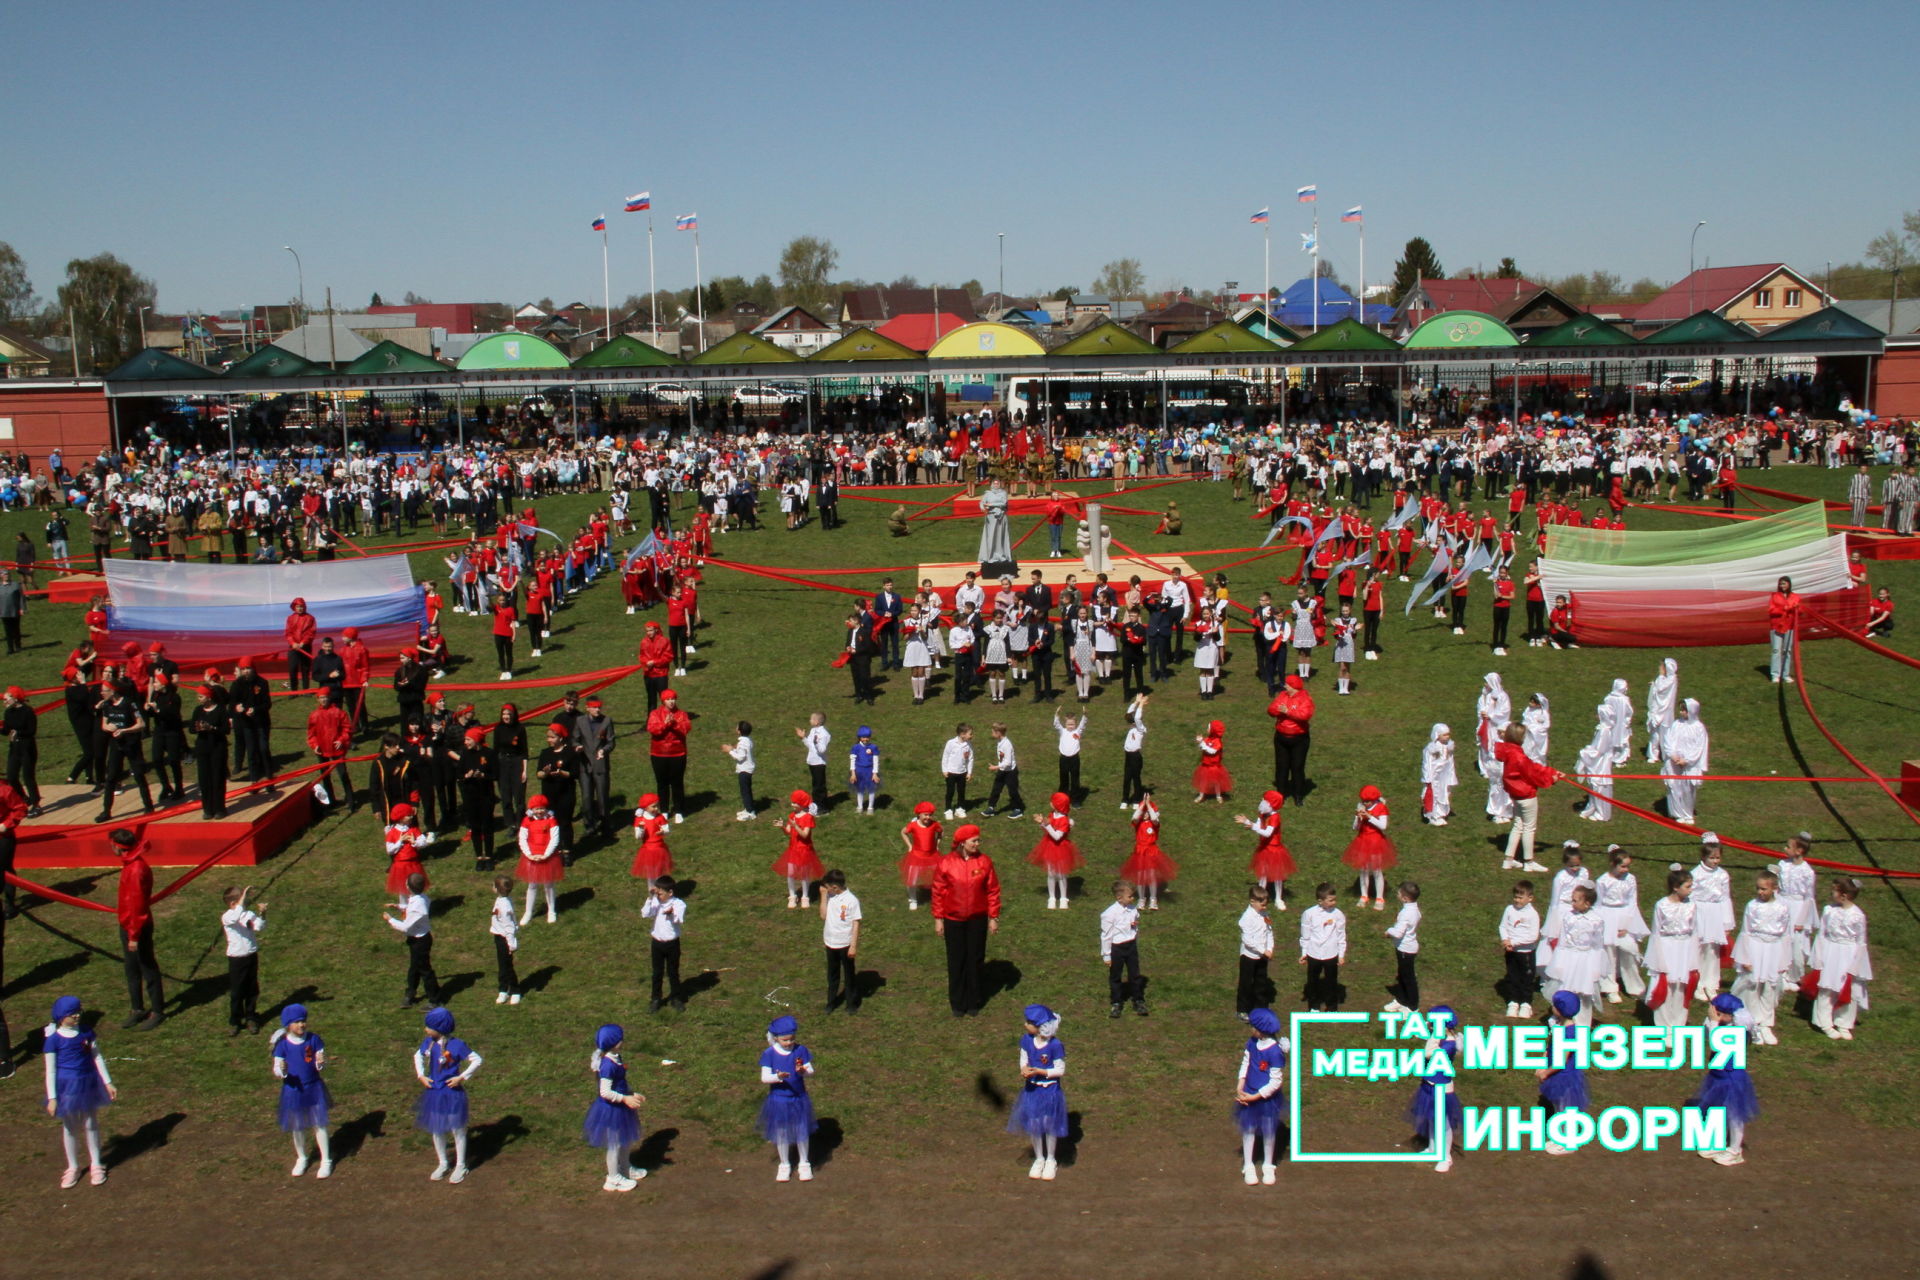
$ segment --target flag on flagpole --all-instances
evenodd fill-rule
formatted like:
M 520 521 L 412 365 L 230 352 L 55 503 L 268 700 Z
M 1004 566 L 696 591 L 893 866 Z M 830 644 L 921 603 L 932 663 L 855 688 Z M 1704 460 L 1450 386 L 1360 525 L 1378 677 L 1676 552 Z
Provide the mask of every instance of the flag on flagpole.
M 1255 224 L 1264 224 L 1270 222 L 1270 209 L 1265 207 L 1251 215 L 1249 222 Z
M 649 192 L 641 192 L 629 197 L 624 204 L 624 211 L 631 212 L 651 210 L 651 200 Z
M 1340 221 L 1344 223 L 1361 223 L 1363 219 L 1362 207 L 1356 206 L 1341 214 Z
M 689 214 L 676 217 L 675 222 L 675 230 L 697 230 L 697 214 Z
M 1309 203 L 1317 201 L 1317 185 L 1308 185 L 1297 189 L 1296 194 L 1297 201 L 1303 203 Z
M 591 229 L 598 231 L 605 231 L 607 223 L 604 214 L 593 219 L 591 225 Z
M 1315 236 L 1311 233 L 1300 233 L 1302 241 L 1301 251 L 1306 252 L 1313 252 L 1317 246 L 1317 242 Z

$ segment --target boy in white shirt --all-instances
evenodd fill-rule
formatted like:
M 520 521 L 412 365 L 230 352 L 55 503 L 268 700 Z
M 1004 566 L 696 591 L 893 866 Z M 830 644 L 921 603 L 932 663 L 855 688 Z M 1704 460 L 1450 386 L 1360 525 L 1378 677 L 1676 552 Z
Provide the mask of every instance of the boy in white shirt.
M 753 792 L 753 777 L 756 767 L 750 722 L 742 720 L 737 723 L 737 741 L 730 747 L 723 744 L 719 749 L 734 761 L 741 807 L 736 813 L 736 821 L 753 820 L 757 815 L 757 807 Z
M 973 750 L 970 744 L 973 733 L 971 726 L 963 722 L 956 726 L 954 737 L 945 743 L 942 750 L 941 767 L 945 783 L 944 819 L 966 816 L 966 785 L 971 776 L 973 764 Z
M 1315 887 L 1316 904 L 1301 913 L 1300 928 L 1300 963 L 1307 970 L 1303 996 L 1309 1011 L 1337 1011 L 1339 996 L 1338 970 L 1345 958 L 1347 946 L 1345 915 L 1338 909 L 1336 891 L 1332 883 L 1322 882 Z
M 1511 903 L 1502 911 L 1499 933 L 1505 957 L 1505 975 L 1500 987 L 1507 998 L 1506 1017 L 1532 1019 L 1531 1001 L 1538 988 L 1536 954 L 1540 943 L 1541 927 L 1540 917 L 1534 905 L 1534 887 L 1531 881 L 1523 879 L 1514 884 Z
M 1086 716 L 1056 711 L 1053 718 L 1053 727 L 1057 733 L 1058 756 L 1058 785 L 1055 789 L 1071 797 L 1074 809 L 1081 808 L 1081 750 L 1086 721 Z
M 824 725 L 824 713 L 814 712 L 809 716 L 809 727 L 803 730 L 796 728 L 796 735 L 803 743 L 806 764 L 810 775 L 810 792 L 815 813 L 825 813 L 827 805 L 827 754 L 831 741 L 831 735 Z
M 1121 809 L 1130 809 L 1143 798 L 1145 793 L 1143 777 L 1143 749 L 1147 728 L 1144 719 L 1144 712 L 1151 693 L 1143 690 L 1135 695 L 1127 710 L 1128 722 L 1123 741 L 1123 777 L 1120 804 Z
M 1110 1018 L 1117 1019 L 1122 1016 L 1123 1005 L 1130 996 L 1135 1014 L 1148 1017 L 1149 1010 L 1144 1000 L 1144 981 L 1141 975 L 1137 938 L 1139 917 L 1135 887 L 1129 882 L 1117 879 L 1113 886 L 1115 901 L 1104 910 L 1100 918 L 1101 932 L 1101 957 L 1109 976 Z
M 228 968 L 230 1036 L 238 1035 L 244 1023 L 250 1033 L 257 1033 L 262 1025 L 257 1013 L 259 944 L 257 935 L 265 926 L 265 903 L 257 903 L 250 909 L 245 901 L 252 888 L 228 887 L 224 893 L 225 910 L 220 918 L 225 937 Z
M 1400 906 L 1395 923 L 1386 930 L 1386 936 L 1395 941 L 1397 970 L 1394 997 L 1384 1008 L 1390 1012 L 1408 1012 L 1420 1009 L 1420 1000 L 1416 964 L 1419 946 L 1417 933 L 1421 915 L 1418 905 L 1420 890 L 1416 882 L 1406 881 L 1397 888 Z
M 1268 967 L 1274 952 L 1275 938 L 1268 912 L 1269 892 L 1264 884 L 1256 883 L 1249 889 L 1249 902 L 1238 920 L 1240 933 L 1239 974 L 1236 995 L 1236 1009 L 1240 1020 L 1247 1021 L 1249 1013 L 1257 1007 L 1264 1007 L 1269 981 Z
M 993 777 L 988 803 L 981 810 L 982 816 L 995 816 L 1002 790 L 1008 791 L 1011 807 L 1006 816 L 1012 820 L 1025 816 L 1024 803 L 1021 791 L 1016 751 L 1008 735 L 1008 726 L 1002 722 L 995 722 L 990 727 L 994 750 L 994 760 L 990 767 Z
M 680 977 L 681 936 L 686 912 L 685 902 L 676 896 L 676 884 L 670 876 L 660 876 L 650 887 L 650 894 L 642 910 L 643 919 L 652 921 L 650 932 L 651 990 L 648 1013 L 657 1013 L 663 1002 L 663 977 L 668 1001 L 675 1011 L 684 1010 L 685 1004 Z
M 820 901 L 827 969 L 827 993 L 825 1012 L 831 1014 L 841 1002 L 844 978 L 844 1000 L 848 1014 L 858 1014 L 861 998 L 856 978 L 856 962 L 862 910 L 858 899 L 847 887 L 845 873 L 837 868 L 827 870 L 822 880 L 823 892 Z

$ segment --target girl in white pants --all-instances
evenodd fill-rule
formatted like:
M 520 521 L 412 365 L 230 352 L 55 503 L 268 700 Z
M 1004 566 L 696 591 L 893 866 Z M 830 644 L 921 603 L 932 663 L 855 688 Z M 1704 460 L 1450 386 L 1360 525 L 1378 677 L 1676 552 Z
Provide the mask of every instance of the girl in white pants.
M 1667 877 L 1667 895 L 1656 904 L 1646 952 L 1647 971 L 1655 977 L 1647 1001 L 1656 1026 L 1675 1027 L 1687 1024 L 1690 978 L 1696 966 L 1698 946 L 1695 927 L 1696 909 L 1690 898 L 1694 882 L 1685 870 L 1672 870 Z
M 1859 1011 L 1867 1006 L 1867 984 L 1873 975 L 1867 944 L 1867 918 L 1856 904 L 1860 884 L 1850 877 L 1838 876 L 1831 882 L 1832 902 L 1822 912 L 1809 963 L 1820 974 L 1812 1017 L 1813 1025 L 1832 1039 L 1851 1040 Z
M 1768 1045 L 1779 1043 L 1774 1033 L 1777 1004 L 1793 963 L 1792 907 L 1778 896 L 1778 876 L 1765 870 L 1757 876 L 1755 896 L 1745 907 L 1740 930 L 1732 951 L 1736 972 L 1732 990 L 1750 1012 L 1754 1041 Z

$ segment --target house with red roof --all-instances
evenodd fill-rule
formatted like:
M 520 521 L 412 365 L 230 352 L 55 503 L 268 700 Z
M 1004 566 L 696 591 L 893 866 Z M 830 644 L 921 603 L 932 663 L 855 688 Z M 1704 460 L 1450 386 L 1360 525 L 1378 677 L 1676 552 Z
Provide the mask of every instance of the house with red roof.
M 1823 289 L 1783 262 L 1698 269 L 1655 298 L 1634 308 L 1631 320 L 1636 333 L 1645 334 L 1708 310 L 1763 332 L 1823 310 L 1831 301 Z
M 1491 315 L 1522 336 L 1550 329 L 1579 316 L 1582 310 L 1550 289 L 1522 277 L 1468 277 L 1453 279 L 1420 280 L 1401 298 L 1394 328 L 1396 336 L 1402 339 L 1429 318 L 1446 311 L 1469 310 Z

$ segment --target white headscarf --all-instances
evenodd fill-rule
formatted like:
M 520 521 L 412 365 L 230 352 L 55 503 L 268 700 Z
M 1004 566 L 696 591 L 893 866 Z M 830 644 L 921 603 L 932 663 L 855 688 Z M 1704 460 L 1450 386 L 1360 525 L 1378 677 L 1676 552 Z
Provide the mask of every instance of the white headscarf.
M 1633 709 L 1628 692 L 1628 682 L 1622 678 L 1616 678 L 1612 683 L 1611 690 L 1602 705 L 1610 709 L 1613 735 L 1608 747 L 1609 754 L 1615 763 L 1624 762 L 1630 755 Z
M 1707 771 L 1710 733 L 1700 717 L 1700 704 L 1696 699 L 1684 699 L 1685 719 L 1676 719 L 1667 730 L 1666 743 L 1666 756 L 1670 764 L 1675 759 L 1688 762 L 1682 771 L 1689 776 L 1703 774 Z
M 1504 690 L 1498 673 L 1490 672 L 1484 678 L 1483 689 L 1478 702 L 1478 712 L 1481 717 L 1491 722 L 1496 731 L 1504 727 L 1511 720 L 1511 702 L 1509 696 Z
M 1457 781 L 1453 765 L 1453 743 L 1441 741 L 1442 735 L 1450 732 L 1449 726 L 1443 723 L 1436 723 L 1431 728 L 1429 740 L 1422 752 L 1421 783 L 1452 785 Z
M 1543 693 L 1536 693 L 1533 698 L 1539 703 L 1537 707 L 1530 705 L 1523 711 L 1521 720 L 1526 732 L 1522 750 L 1536 762 L 1545 763 L 1549 744 L 1549 733 L 1552 723 L 1548 697 Z
M 1649 687 L 1647 698 L 1646 721 L 1650 730 L 1659 730 L 1673 722 L 1677 691 L 1677 661 L 1671 658 L 1662 659 L 1661 670 Z

